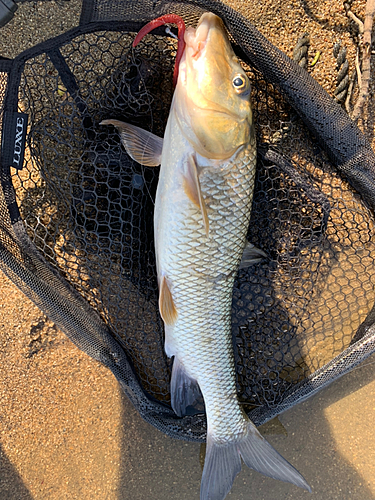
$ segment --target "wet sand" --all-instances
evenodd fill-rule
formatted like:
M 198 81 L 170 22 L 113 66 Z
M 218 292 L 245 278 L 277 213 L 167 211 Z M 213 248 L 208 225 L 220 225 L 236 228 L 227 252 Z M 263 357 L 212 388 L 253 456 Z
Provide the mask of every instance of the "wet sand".
M 81 352 L 4 276 L 0 276 L 0 500 L 131 500 L 165 500 L 198 500 L 201 474 L 200 445 L 172 440 L 144 422 L 123 395 L 113 375 L 106 369 Z M 314 397 L 281 415 L 279 419 L 283 426 L 267 424 L 262 430 L 275 448 L 298 468 L 312 486 L 312 496 L 296 487 L 272 480 L 245 468 L 237 478 L 227 499 L 238 500 L 296 500 L 311 498 L 315 500 L 333 500 L 338 499 L 375 500 L 375 440 L 373 428 L 375 413 L 375 355 L 359 367 Z M 291 56 L 296 39 L 306 31 L 310 31 L 312 42 L 311 53 L 318 49 L 323 53 L 312 74 L 331 92 L 334 79 L 332 45 L 339 37 L 347 43 L 350 59 L 354 57 L 354 46 L 343 27 L 347 21 L 340 2 L 279 1 L 247 2 L 238 0 L 230 3 L 250 17 L 261 31 L 276 45 Z M 12 56 L 42 40 L 58 34 L 77 24 L 79 19 L 80 3 L 74 0 L 68 3 L 22 4 L 12 23 L 0 30 L 1 55 Z M 363 12 L 364 1 L 355 2 L 356 12 Z

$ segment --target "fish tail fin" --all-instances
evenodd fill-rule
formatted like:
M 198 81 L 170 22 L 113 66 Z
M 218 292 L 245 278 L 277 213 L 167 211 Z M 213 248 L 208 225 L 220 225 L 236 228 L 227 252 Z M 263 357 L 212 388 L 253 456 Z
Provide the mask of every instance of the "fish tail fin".
M 229 492 L 236 476 L 241 471 L 241 461 L 240 454 L 237 448 L 237 443 L 219 444 L 208 435 L 207 440 L 205 462 L 201 481 L 200 496 L 200 500 L 223 500 Z
M 310 486 L 299 472 L 271 446 L 268 442 L 259 432 L 251 421 L 247 422 L 247 432 L 243 439 L 237 443 L 238 449 L 245 464 L 249 467 L 269 477 L 291 483 L 308 491 L 311 492 Z
M 278 453 L 261 435 L 250 420 L 247 425 L 247 431 L 241 438 L 226 444 L 217 443 L 212 437 L 208 435 L 205 462 L 201 484 L 200 500 L 223 500 L 229 492 L 236 476 L 241 471 L 241 457 L 247 466 L 269 477 L 294 484 L 311 492 L 311 488 L 301 474 Z

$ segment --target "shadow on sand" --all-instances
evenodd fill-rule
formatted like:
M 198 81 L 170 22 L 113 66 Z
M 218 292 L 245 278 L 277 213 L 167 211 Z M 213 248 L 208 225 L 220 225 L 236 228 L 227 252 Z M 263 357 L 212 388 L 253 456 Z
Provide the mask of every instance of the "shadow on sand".
M 8 459 L 0 444 L 0 500 L 33 500 L 33 498 L 23 483 L 21 478 L 16 470 L 12 464 Z
M 279 417 L 289 436 L 282 435 L 266 436 L 272 445 L 304 475 L 313 489 L 312 495 L 291 485 L 267 478 L 245 467 L 235 481 L 229 497 L 233 500 L 277 500 L 296 500 L 312 498 L 316 500 L 333 500 L 338 498 L 356 500 L 375 500 L 375 495 L 366 484 L 366 480 L 361 476 L 338 450 L 338 446 L 325 412 L 327 408 L 359 390 L 369 390 L 368 400 L 365 393 L 362 411 L 369 414 L 373 411 L 373 403 L 370 395 L 375 379 L 374 363 L 375 357 L 371 356 L 363 365 L 337 381 L 317 395 L 289 410 Z M 149 498 L 156 500 L 199 500 L 199 490 L 201 474 L 201 467 L 199 461 L 200 444 L 173 440 L 142 421 L 127 399 L 123 397 L 123 438 L 118 500 L 142 500 Z M 359 433 L 368 432 L 369 441 L 374 439 L 372 429 L 367 430 L 365 426 L 352 428 L 349 422 L 344 419 L 338 423 L 340 427 L 348 426 L 347 432 L 354 437 Z

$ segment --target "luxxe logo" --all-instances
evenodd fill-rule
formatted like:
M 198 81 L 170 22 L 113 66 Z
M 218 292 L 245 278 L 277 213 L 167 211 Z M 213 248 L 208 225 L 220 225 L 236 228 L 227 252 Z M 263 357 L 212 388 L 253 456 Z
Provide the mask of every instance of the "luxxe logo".
M 21 161 L 23 150 L 23 141 L 25 122 L 25 118 L 18 116 L 16 120 L 15 132 L 15 136 L 13 156 L 13 165 L 19 169 Z
M 11 166 L 19 170 L 23 168 L 23 164 L 26 138 L 28 121 L 28 114 L 23 113 L 4 111 L 3 122 L 1 152 L 0 156 L 2 165 Z

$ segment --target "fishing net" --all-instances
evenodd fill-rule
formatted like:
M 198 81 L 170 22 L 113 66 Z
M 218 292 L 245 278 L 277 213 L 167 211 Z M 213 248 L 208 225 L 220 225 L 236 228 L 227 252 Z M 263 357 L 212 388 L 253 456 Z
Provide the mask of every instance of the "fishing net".
M 171 363 L 163 351 L 163 324 L 159 315 L 153 232 L 153 211 L 159 169 L 140 166 L 126 154 L 114 129 L 98 125 L 106 118 L 118 118 L 163 136 L 173 91 L 172 78 L 177 42 L 163 27 L 146 36 L 135 50 L 130 47 L 136 33 L 147 21 L 169 12 L 181 15 L 188 25 L 195 25 L 203 11 L 212 11 L 224 20 L 236 52 L 252 82 L 252 98 L 258 143 L 257 177 L 248 240 L 268 255 L 260 263 L 238 272 L 233 295 L 232 333 L 236 365 L 238 396 L 250 418 L 258 425 L 310 396 L 366 358 L 375 350 L 373 272 L 375 251 L 373 210 L 375 203 L 374 154 L 363 135 L 337 103 L 303 70 L 267 41 L 245 18 L 218 1 L 185 2 L 96 0 L 84 2 L 80 27 L 39 45 L 10 60 L 0 60 L 1 160 L 0 221 L 0 266 L 10 279 L 48 315 L 80 349 L 110 368 L 142 417 L 165 433 L 176 438 L 200 441 L 205 439 L 206 423 L 203 408 L 198 404 L 180 419 L 171 410 L 169 387 Z

